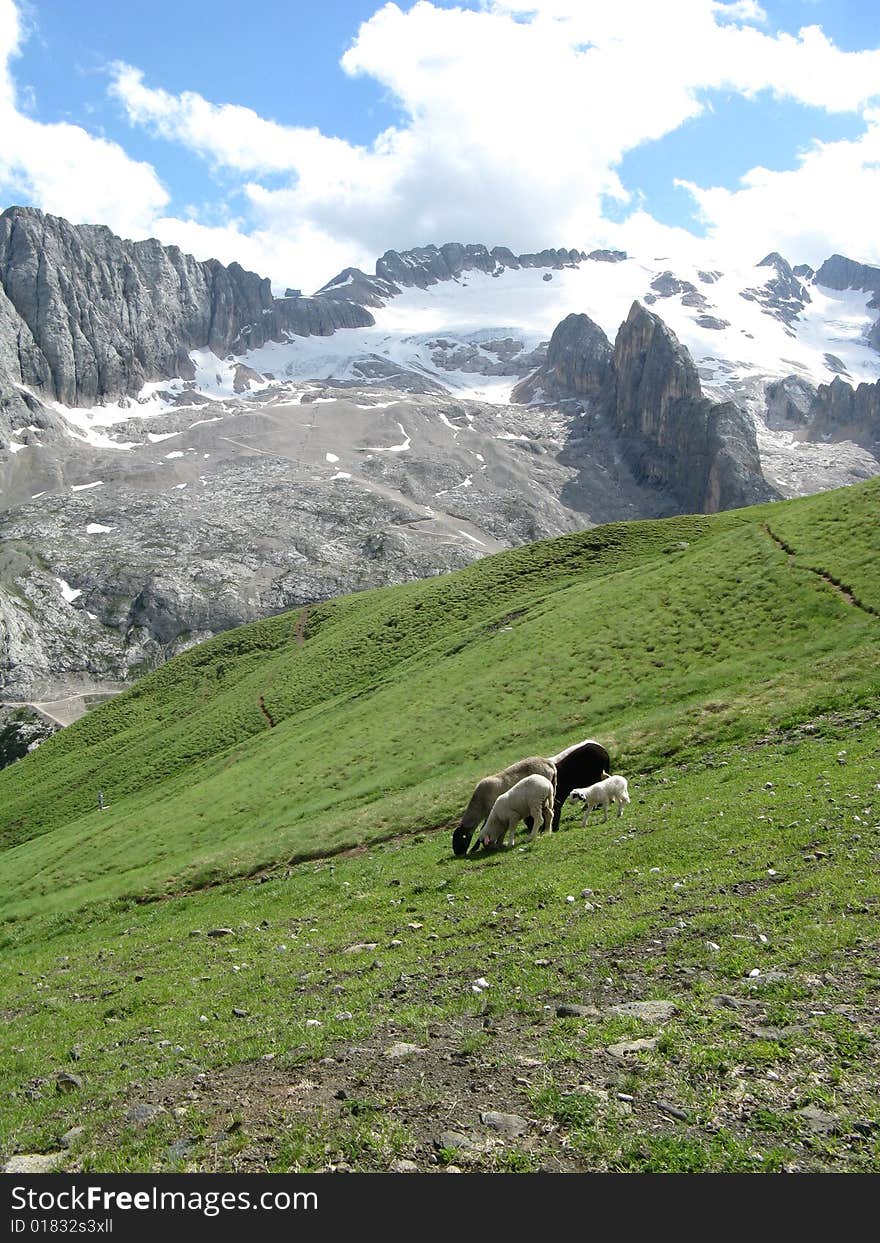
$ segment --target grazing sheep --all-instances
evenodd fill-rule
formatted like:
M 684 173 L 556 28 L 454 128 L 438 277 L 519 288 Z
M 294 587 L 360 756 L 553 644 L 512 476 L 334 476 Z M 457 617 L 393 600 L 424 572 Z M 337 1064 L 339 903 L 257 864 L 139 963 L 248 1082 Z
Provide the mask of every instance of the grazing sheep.
M 487 819 L 498 797 L 506 792 L 524 777 L 534 774 L 540 775 L 552 782 L 555 789 L 556 777 L 556 768 L 553 762 L 539 756 L 531 756 L 517 762 L 505 769 L 481 779 L 477 785 L 453 835 L 452 842 L 454 854 L 460 856 L 467 853 L 475 829 Z
M 611 804 L 616 804 L 618 818 L 623 814 L 624 805 L 630 802 L 627 779 L 619 775 L 609 776 L 603 773 L 604 779 L 587 787 L 573 789 L 570 793 L 570 799 L 583 801 L 585 805 L 582 824 L 586 825 L 589 812 L 596 807 L 602 807 L 604 812 L 603 824 L 608 819 L 608 809 Z
M 558 830 L 562 807 L 575 787 L 586 787 L 598 781 L 610 771 L 611 763 L 608 752 L 603 745 L 591 739 L 585 739 L 565 749 L 558 754 L 548 758 L 556 767 L 557 779 L 552 830 Z
M 551 827 L 555 792 L 554 783 L 546 777 L 536 774 L 532 774 L 522 779 L 496 800 L 482 829 L 475 850 L 482 844 L 487 849 L 502 845 L 507 832 L 510 836 L 510 847 L 515 846 L 515 826 L 528 816 L 532 821 L 531 839 L 536 837 L 539 821 L 543 821 L 543 829 L 549 831 Z

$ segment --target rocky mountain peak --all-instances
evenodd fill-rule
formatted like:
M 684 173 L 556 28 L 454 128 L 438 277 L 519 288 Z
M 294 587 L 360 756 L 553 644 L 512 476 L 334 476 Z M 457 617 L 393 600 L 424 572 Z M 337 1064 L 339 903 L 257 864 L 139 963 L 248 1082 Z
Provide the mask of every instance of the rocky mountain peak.
M 781 321 L 788 327 L 790 335 L 794 335 L 791 327 L 811 300 L 809 292 L 786 259 L 777 252 L 771 252 L 758 263 L 757 267 L 771 267 L 777 274 L 766 281 L 762 286 L 741 291 L 741 295 L 744 299 L 757 302 L 763 310 Z
M 564 318 L 553 331 L 547 350 L 546 360 L 543 366 L 516 387 L 512 394 L 512 401 L 527 403 L 536 399 L 595 398 L 607 380 L 613 353 L 612 347 L 603 330 L 585 314 L 572 313 Z
M 191 350 L 207 348 L 222 357 L 294 335 L 328 335 L 338 328 L 373 324 L 372 315 L 346 299 L 273 299 L 269 281 L 235 263 L 225 266 L 215 259 L 200 261 L 155 239 L 133 242 L 121 239 L 104 226 L 76 225 L 33 208 L 13 207 L 0 214 L 0 415 L 4 415 L 0 437 L 29 419 L 33 405 L 21 385 L 48 401 L 56 400 L 68 406 L 91 406 L 137 394 L 148 380 L 194 378 Z
M 480 271 L 492 276 L 499 276 L 505 269 L 536 268 L 558 269 L 578 264 L 589 256 L 577 249 L 551 248 L 539 252 L 516 255 L 507 247 L 497 246 L 489 250 L 485 245 L 450 242 L 439 246 L 431 245 L 401 251 L 389 250 L 377 261 L 374 276 L 349 267 L 317 291 L 316 297 L 343 296 L 362 305 L 383 306 L 389 298 L 397 295 L 405 288 L 426 288 L 439 282 L 456 280 L 469 271 Z
M 880 267 L 857 262 L 839 254 L 834 254 L 822 263 L 815 275 L 815 283 L 836 290 L 851 289 L 874 293 L 867 306 L 875 308 L 880 307 Z

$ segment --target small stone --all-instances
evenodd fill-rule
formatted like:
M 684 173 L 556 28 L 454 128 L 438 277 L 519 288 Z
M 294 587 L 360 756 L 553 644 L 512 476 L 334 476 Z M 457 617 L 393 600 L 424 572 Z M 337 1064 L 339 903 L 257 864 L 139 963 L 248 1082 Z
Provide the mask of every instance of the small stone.
M 172 1143 L 167 1149 L 165 1154 L 166 1160 L 173 1162 L 185 1159 L 190 1153 L 195 1145 L 196 1141 L 193 1137 L 181 1137 Z
M 13 1174 L 30 1174 L 49 1173 L 55 1171 L 65 1155 L 60 1152 L 43 1154 L 20 1154 L 10 1157 L 2 1168 L 2 1173 Z
M 71 1048 L 68 1055 L 72 1061 L 78 1061 L 81 1059 L 83 1052 L 82 1046 L 78 1045 L 71 1046 Z
M 413 1161 L 405 1159 L 394 1160 L 390 1167 L 390 1171 L 396 1173 L 419 1173 L 419 1166 Z
M 713 941 L 707 941 L 706 944 L 707 948 L 715 952 L 720 951 L 721 946 Z
M 634 1099 L 633 1095 L 627 1093 L 621 1092 L 617 1092 L 617 1100 L 625 1102 L 632 1102 Z
M 464 1133 L 453 1130 L 444 1130 L 434 1142 L 437 1149 L 446 1150 L 454 1149 L 466 1151 L 476 1149 L 478 1146 L 472 1137 Z
M 455 1165 L 451 1164 L 444 1168 L 444 1172 L 448 1174 L 461 1174 L 462 1172 L 461 1168 Z
M 63 1148 L 68 1149 L 82 1137 L 84 1133 L 84 1128 L 80 1126 L 75 1126 L 63 1134 L 59 1140 Z
M 413 921 L 408 924 L 408 927 L 413 930 L 418 930 L 424 927 L 422 922 Z
M 403 945 L 403 941 L 398 938 L 390 940 L 389 945 L 393 947 L 398 947 Z
M 572 903 L 576 900 L 575 899 L 573 895 L 568 895 L 565 899 L 567 903 Z
M 145 1126 L 159 1115 L 165 1111 L 162 1106 L 143 1103 L 135 1103 L 130 1107 L 125 1116 L 125 1122 L 130 1125 L 139 1126 Z
M 550 959 L 543 958 L 539 958 L 534 960 L 534 965 L 544 967 L 552 965 Z
M 480 1114 L 483 1125 L 498 1132 L 508 1138 L 514 1138 L 525 1134 L 530 1126 L 528 1120 L 518 1115 L 503 1113 L 495 1111 L 489 1111 Z
M 753 978 L 757 977 L 761 975 L 760 969 L 754 967 L 748 974 L 749 978 Z
M 402 1042 L 398 1042 L 385 1050 L 385 1056 L 393 1060 L 395 1060 L 421 1053 L 426 1051 L 423 1047 L 410 1043 Z
M 242 1018 L 244 1017 L 248 1017 L 249 1012 L 245 1009 L 238 1007 L 233 1007 L 232 1012 L 233 1016 Z
M 350 954 L 372 951 L 378 948 L 378 943 L 369 942 L 367 943 L 358 943 L 348 946 L 343 952 Z
M 83 1085 L 83 1081 L 80 1076 L 71 1072 L 63 1071 L 56 1074 L 56 1090 L 60 1093 L 66 1094 L 81 1089 Z
M 661 870 L 660 867 L 653 867 L 649 869 L 650 874 L 651 873 L 660 873 Z
M 839 1120 L 832 1115 L 814 1106 L 807 1106 L 797 1111 L 798 1116 L 802 1118 L 812 1132 L 821 1135 L 831 1135 L 839 1131 Z
M 648 1022 L 663 1022 L 671 1018 L 677 1011 L 677 1007 L 673 1002 L 662 1000 L 645 1000 L 618 1004 L 610 1007 L 610 1013 L 638 1018 Z
M 688 1115 L 686 1111 L 671 1103 L 663 1100 L 658 1100 L 655 1104 L 660 1111 L 679 1120 L 688 1121 Z
M 556 1007 L 556 1017 L 564 1017 L 597 1018 L 601 1017 L 601 1012 L 595 1007 L 590 1005 L 572 1004 L 561 1004 Z
M 474 981 L 474 986 L 480 990 L 484 990 L 490 987 L 489 981 L 483 977 L 481 977 Z
M 234 935 L 234 929 L 227 927 L 217 927 L 208 930 L 206 934 L 207 936 L 216 938 Z
M 612 1056 L 620 1060 L 625 1060 L 628 1056 L 640 1053 L 654 1051 L 657 1047 L 660 1040 L 656 1037 L 647 1037 L 628 1042 L 620 1042 L 607 1047 L 607 1052 Z
M 586 898 L 592 897 L 594 892 L 591 888 L 584 888 L 581 892 L 581 897 Z
M 323 1024 L 320 1020 L 312 1019 L 307 1019 L 304 1026 L 314 1028 L 323 1026 Z

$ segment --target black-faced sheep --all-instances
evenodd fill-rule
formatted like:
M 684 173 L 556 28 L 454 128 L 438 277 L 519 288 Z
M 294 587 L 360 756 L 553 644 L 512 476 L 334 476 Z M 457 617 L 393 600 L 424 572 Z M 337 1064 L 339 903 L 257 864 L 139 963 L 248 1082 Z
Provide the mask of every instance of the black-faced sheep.
M 544 831 L 549 831 L 552 823 L 554 792 L 554 782 L 539 774 L 531 774 L 518 782 L 496 800 L 479 836 L 478 843 L 489 849 L 503 844 L 505 834 L 509 832 L 511 848 L 515 845 L 515 829 L 517 824 L 528 817 L 532 821 L 531 839 L 536 837 L 540 820 Z
M 452 843 L 454 853 L 460 856 L 466 854 L 475 829 L 488 818 L 497 799 L 524 777 L 534 774 L 542 776 L 556 784 L 556 768 L 553 762 L 539 756 L 532 756 L 519 761 L 496 773 L 483 778 L 477 785 L 453 835 Z
M 611 764 L 608 752 L 603 745 L 589 738 L 567 748 L 549 759 L 556 767 L 557 780 L 552 829 L 557 831 L 563 805 L 575 787 L 586 787 L 601 780 L 604 774 L 610 771 Z

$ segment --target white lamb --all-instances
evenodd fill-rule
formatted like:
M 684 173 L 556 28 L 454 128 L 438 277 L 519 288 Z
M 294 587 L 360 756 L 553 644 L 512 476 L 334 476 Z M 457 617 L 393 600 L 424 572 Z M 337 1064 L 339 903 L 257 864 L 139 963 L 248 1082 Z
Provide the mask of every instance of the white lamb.
M 496 799 L 477 841 L 487 849 L 503 844 L 504 837 L 509 831 L 511 847 L 515 846 L 515 826 L 528 816 L 532 816 L 533 824 L 530 839 L 535 839 L 540 821 L 544 831 L 551 831 L 555 786 L 548 778 L 537 774 L 532 774 L 525 777 Z
M 630 803 L 627 780 L 623 776 L 617 775 L 610 776 L 605 775 L 604 779 L 587 787 L 572 789 L 569 798 L 583 801 L 585 805 L 582 824 L 586 825 L 588 815 L 593 808 L 602 807 L 604 812 L 603 824 L 608 819 L 608 809 L 611 804 L 616 804 L 618 818 L 623 814 L 624 805 Z

